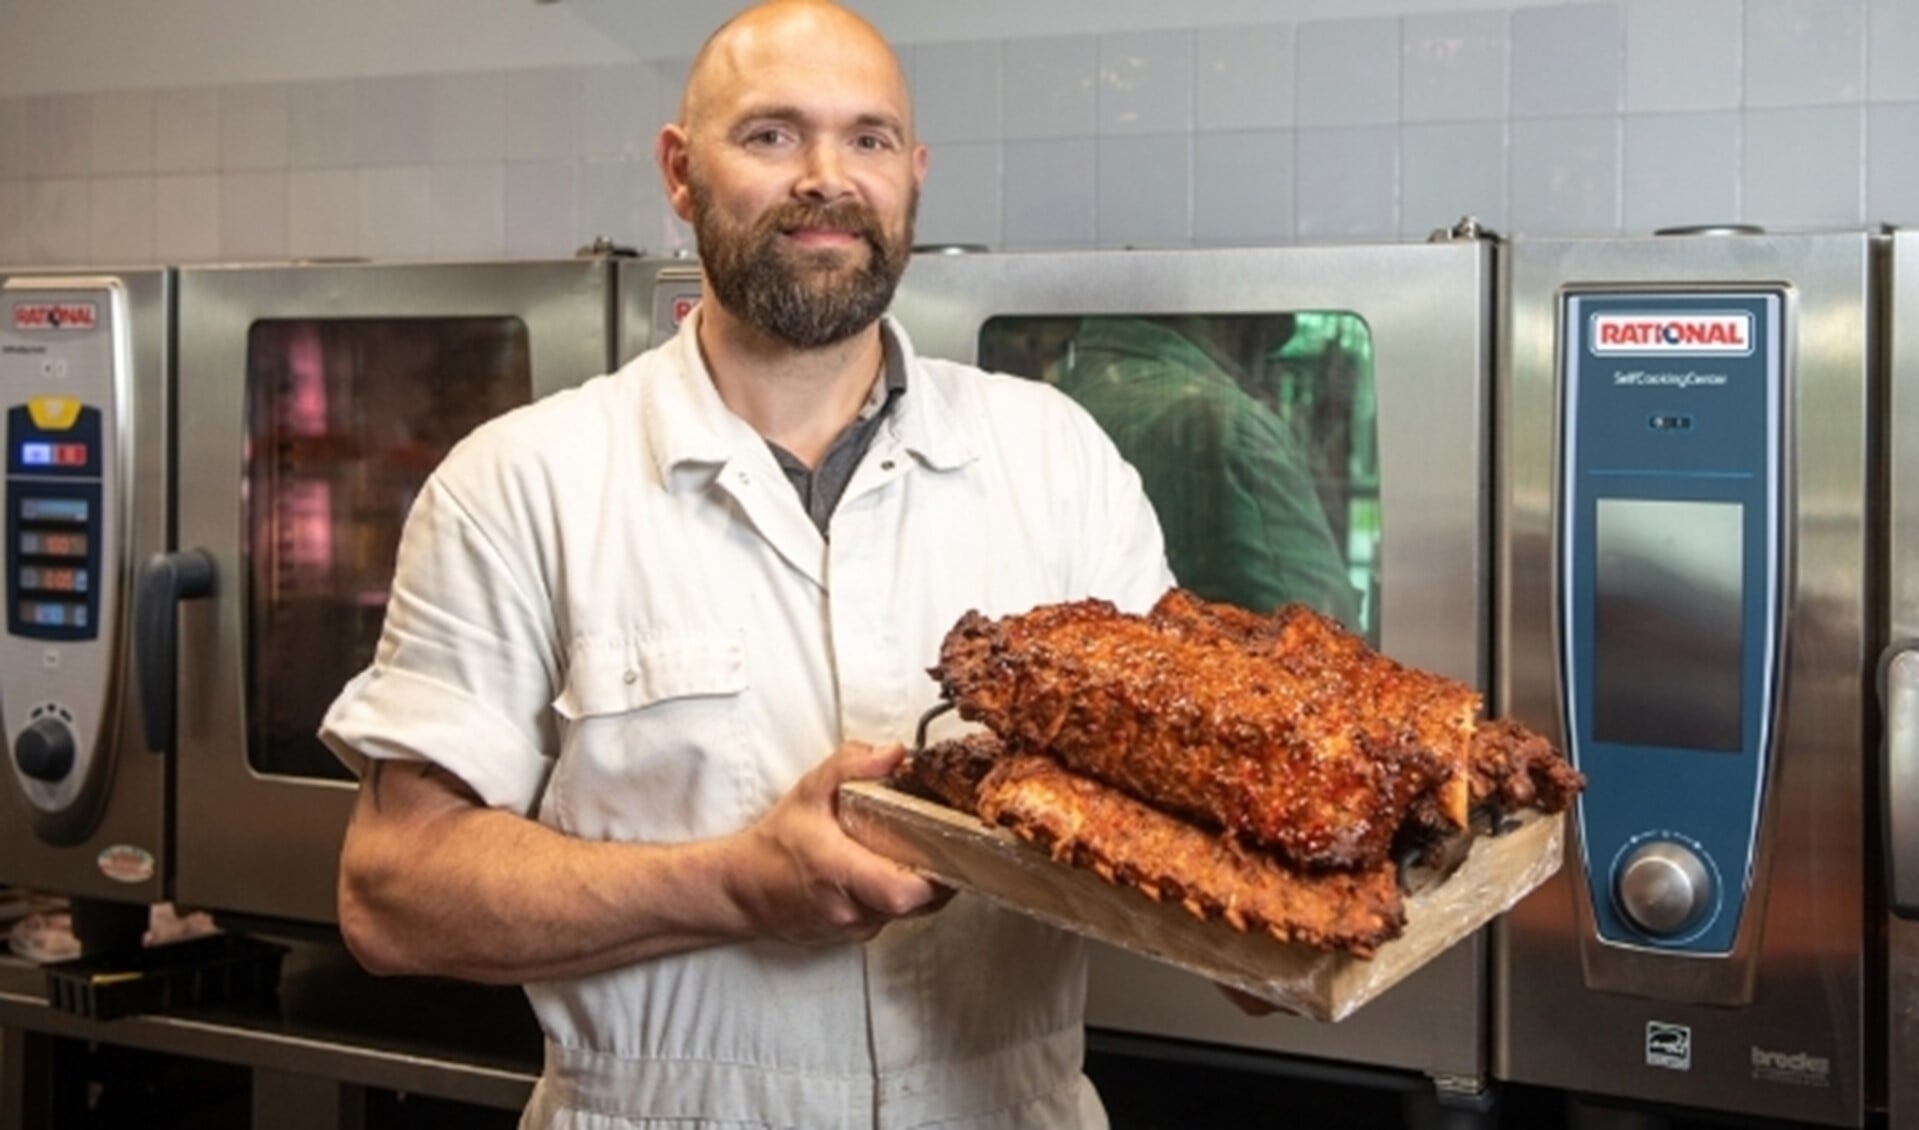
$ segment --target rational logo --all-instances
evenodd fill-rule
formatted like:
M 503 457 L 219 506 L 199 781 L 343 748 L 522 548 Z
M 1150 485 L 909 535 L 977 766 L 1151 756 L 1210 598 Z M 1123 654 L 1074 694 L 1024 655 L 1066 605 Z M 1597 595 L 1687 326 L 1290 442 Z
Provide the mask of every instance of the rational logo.
M 1691 1032 L 1689 1026 L 1653 1021 L 1649 1021 L 1646 1026 L 1645 1045 L 1646 1065 L 1679 1071 L 1691 1071 Z
M 1597 313 L 1592 316 L 1590 347 L 1594 354 L 1687 354 L 1748 355 L 1752 353 L 1752 315 L 1742 312 L 1672 314 Z
M 17 303 L 12 308 L 12 325 L 15 330 L 31 331 L 38 330 L 91 330 L 97 326 L 97 307 L 94 303 L 75 302 L 71 303 Z

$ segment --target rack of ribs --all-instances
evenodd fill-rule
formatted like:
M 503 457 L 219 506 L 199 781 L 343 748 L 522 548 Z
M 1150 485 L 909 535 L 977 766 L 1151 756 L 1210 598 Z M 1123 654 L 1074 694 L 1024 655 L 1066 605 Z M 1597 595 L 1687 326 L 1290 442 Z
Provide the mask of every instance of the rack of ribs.
M 1250 850 L 1233 837 L 1216 835 L 1077 774 L 1042 756 L 1008 754 L 992 735 L 980 733 L 928 747 L 902 766 L 900 783 L 1011 832 L 1065 864 L 1090 870 L 1112 885 L 1136 889 L 1155 901 L 1176 902 L 1197 919 L 1222 921 L 1239 932 L 1261 931 L 1279 940 L 1371 957 L 1379 944 L 1400 934 L 1406 918 L 1395 864 L 1389 861 L 1360 871 L 1304 873 L 1283 866 L 1270 855 Z
M 969 611 L 948 634 L 933 674 L 962 715 L 987 729 L 916 751 L 896 774 L 896 783 L 967 811 L 1119 886 L 1182 905 L 1191 914 L 1288 941 L 1368 956 L 1405 926 L 1398 860 L 1435 862 L 1458 847 L 1472 812 L 1494 814 L 1530 807 L 1561 812 L 1585 783 L 1548 742 L 1511 721 L 1478 721 L 1479 697 L 1463 684 L 1393 662 L 1327 618 L 1299 605 L 1263 617 L 1172 590 L 1145 616 L 1126 615 L 1102 600 L 1053 605 L 995 621 Z
M 970 611 L 949 632 L 933 675 L 964 718 L 983 723 L 1015 753 L 1042 754 L 1123 792 L 1204 825 L 1235 833 L 1301 867 L 1348 869 L 1374 866 L 1384 860 L 1415 799 L 1432 796 L 1438 813 L 1462 829 L 1467 822 L 1468 770 L 1480 697 L 1465 684 L 1410 668 L 1378 654 L 1330 619 L 1297 604 L 1266 618 L 1206 602 L 1176 588 L 1146 616 L 1126 615 L 1100 599 L 1053 605 L 995 621 Z

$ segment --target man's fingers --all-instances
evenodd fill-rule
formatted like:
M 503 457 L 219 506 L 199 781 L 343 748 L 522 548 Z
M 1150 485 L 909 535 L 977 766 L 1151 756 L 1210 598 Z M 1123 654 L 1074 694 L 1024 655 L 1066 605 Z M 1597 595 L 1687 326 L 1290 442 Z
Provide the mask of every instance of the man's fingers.
M 1277 1005 L 1231 986 L 1215 983 L 1217 989 L 1246 1015 L 1256 1017 L 1265 1016 L 1280 1011 Z
M 881 746 L 873 746 L 857 742 L 848 742 L 832 760 L 839 773 L 838 781 L 880 778 L 890 772 L 904 756 L 905 748 L 897 743 Z
M 922 876 L 901 865 L 874 855 L 870 862 L 851 871 L 841 886 L 842 891 L 863 906 L 890 917 L 902 916 L 919 910 L 939 897 L 940 888 Z

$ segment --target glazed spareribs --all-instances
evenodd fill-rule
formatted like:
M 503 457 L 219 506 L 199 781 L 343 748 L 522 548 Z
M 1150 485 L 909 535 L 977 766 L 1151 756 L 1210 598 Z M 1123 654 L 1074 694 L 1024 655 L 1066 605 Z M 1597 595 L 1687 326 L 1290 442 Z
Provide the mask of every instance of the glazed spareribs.
M 1381 865 L 1414 801 L 1424 796 L 1445 819 L 1464 827 L 1468 765 L 1479 698 L 1468 686 L 1381 657 L 1335 623 L 1298 605 L 1266 618 L 1207 603 L 1174 589 L 1146 616 L 1123 614 L 1105 600 L 1052 605 L 996 620 L 968 612 L 948 634 L 933 674 L 963 717 L 983 723 L 1015 754 L 1041 754 L 1155 806 L 1269 848 L 1285 861 L 1301 868 L 1355 870 Z
M 930 791 L 952 807 L 974 814 L 1047 851 L 1056 860 L 1091 871 L 1113 885 L 1134 889 L 1154 900 L 1179 905 L 1197 919 L 1222 922 L 1241 933 L 1264 933 L 1276 939 L 1368 957 L 1403 930 L 1406 910 L 1391 861 L 1358 871 L 1298 872 L 1230 837 L 1208 832 L 1038 756 L 1005 754 L 992 734 L 975 734 L 918 751 L 900 767 L 897 782 L 916 791 Z

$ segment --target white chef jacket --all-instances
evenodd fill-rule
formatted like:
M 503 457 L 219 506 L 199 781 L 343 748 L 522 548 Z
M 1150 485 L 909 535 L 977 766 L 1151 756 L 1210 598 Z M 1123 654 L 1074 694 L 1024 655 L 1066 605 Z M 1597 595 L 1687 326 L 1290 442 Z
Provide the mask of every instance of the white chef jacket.
M 1171 584 L 1159 529 L 1136 476 L 1085 413 L 1048 385 L 915 356 L 900 326 L 887 319 L 908 370 L 907 389 L 872 441 L 822 537 L 761 436 L 722 404 L 689 329 L 618 371 L 485 424 L 450 454 L 420 494 L 406 527 L 383 635 L 372 665 L 343 689 L 321 733 L 342 758 L 429 759 L 461 777 L 485 800 L 581 838 L 667 842 L 738 832 L 843 740 L 911 743 L 918 717 L 940 697 L 928 673 L 944 634 L 968 608 L 995 616 L 1093 594 L 1141 611 Z M 660 1126 L 1103 1127 L 1106 1118 L 1082 1072 L 1083 953 L 1078 939 L 962 895 L 936 914 L 894 922 L 868 944 L 815 949 L 767 941 L 705 949 L 526 989 L 546 1034 L 546 1069 L 522 1125 L 602 1130 Z

